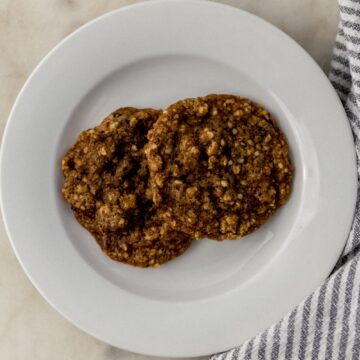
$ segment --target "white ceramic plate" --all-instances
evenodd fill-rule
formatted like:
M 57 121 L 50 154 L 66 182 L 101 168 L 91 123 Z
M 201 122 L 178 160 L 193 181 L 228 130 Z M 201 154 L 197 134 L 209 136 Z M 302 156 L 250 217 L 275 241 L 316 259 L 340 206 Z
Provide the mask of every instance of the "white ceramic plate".
M 278 320 L 307 295 L 329 274 L 344 245 L 353 215 L 356 190 L 355 154 L 348 122 L 338 99 L 326 77 L 304 50 L 282 32 L 259 18 L 234 8 L 204 1 L 155 1 L 124 8 L 98 18 L 69 36 L 40 63 L 23 88 L 11 112 L 3 141 L 1 161 L 1 190 L 4 219 L 15 252 L 25 271 L 40 293 L 64 316 L 83 330 L 112 345 L 140 353 L 167 356 L 194 356 L 226 350 L 240 343 Z M 106 115 L 120 106 L 163 107 L 180 98 L 205 95 L 209 93 L 231 93 L 247 96 L 266 106 L 276 117 L 288 139 L 296 172 L 293 192 L 289 202 L 260 230 L 242 240 L 219 243 L 208 240 L 196 242 L 186 254 L 158 269 L 139 269 L 114 262 L 103 255 L 88 233 L 78 225 L 61 196 L 60 160 L 79 132 L 96 124 Z

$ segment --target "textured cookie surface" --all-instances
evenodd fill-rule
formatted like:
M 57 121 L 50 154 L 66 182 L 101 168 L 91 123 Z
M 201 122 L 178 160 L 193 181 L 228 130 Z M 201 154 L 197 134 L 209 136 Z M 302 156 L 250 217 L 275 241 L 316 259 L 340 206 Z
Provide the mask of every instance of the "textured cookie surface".
M 229 95 L 209 95 L 205 97 L 182 100 L 172 105 L 161 115 L 148 135 L 149 142 L 145 149 L 150 169 L 153 202 L 158 206 L 163 217 L 170 226 L 183 231 L 196 238 L 207 237 L 220 240 L 237 238 L 250 233 L 263 224 L 287 199 L 291 190 L 292 168 L 288 154 L 288 147 L 283 135 L 268 112 L 258 105 L 247 99 Z
M 76 143 L 65 156 L 62 162 L 62 170 L 65 178 L 62 191 L 65 199 L 71 206 L 78 221 L 89 231 L 93 234 L 103 251 L 112 258 L 119 261 L 140 267 L 157 266 L 183 253 L 191 245 L 191 237 L 169 228 L 160 218 L 152 203 L 149 193 L 149 173 L 144 151 L 148 130 L 158 118 L 160 111 L 151 109 L 121 108 L 107 117 L 99 126 L 81 133 Z

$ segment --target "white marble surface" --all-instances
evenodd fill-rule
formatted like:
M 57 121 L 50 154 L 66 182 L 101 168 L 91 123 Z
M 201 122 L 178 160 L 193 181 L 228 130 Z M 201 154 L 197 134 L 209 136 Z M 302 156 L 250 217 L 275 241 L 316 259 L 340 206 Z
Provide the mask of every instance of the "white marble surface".
M 107 345 L 93 338 L 74 327 L 53 310 L 37 292 L 22 271 L 9 244 L 2 222 L 0 228 L 0 360 L 26 360 L 30 359 L 43 360 L 74 360 L 155 359 L 149 357 L 133 354 Z M 11 107 L 19 90 L 30 73 L 45 54 L 63 38 L 84 23 L 106 12 L 136 1 L 131 0 L 0 0 L 0 129 L 2 133 Z M 309 52 L 325 71 L 327 71 L 338 22 L 337 0 L 226 0 L 221 1 L 245 9 L 266 19 L 282 29 L 295 39 Z

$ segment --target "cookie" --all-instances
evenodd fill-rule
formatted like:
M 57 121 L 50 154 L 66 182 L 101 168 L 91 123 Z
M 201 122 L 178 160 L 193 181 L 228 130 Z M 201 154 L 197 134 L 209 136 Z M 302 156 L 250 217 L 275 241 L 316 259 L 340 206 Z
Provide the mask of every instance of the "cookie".
M 76 143 L 68 152 L 62 161 L 62 170 L 64 177 L 64 183 L 62 191 L 64 198 L 71 206 L 76 218 L 96 239 L 103 251 L 113 259 L 129 264 L 141 267 L 157 266 L 183 253 L 191 245 L 191 237 L 180 232 L 171 229 L 161 221 L 149 194 L 149 172 L 144 151 L 144 147 L 147 141 L 147 133 L 160 114 L 159 110 L 147 109 L 121 108 L 108 116 L 99 126 L 81 133 Z
M 94 227 L 89 215 L 80 211 L 75 211 L 74 214 L 79 223 L 91 233 L 105 254 L 114 260 L 131 265 L 139 267 L 156 267 L 173 259 L 179 256 L 189 248 L 192 242 L 190 237 L 182 233 L 175 231 L 167 226 L 155 212 L 153 208 L 151 216 L 146 216 L 143 225 L 129 231 L 123 231 L 121 234 L 121 241 L 119 241 L 119 233 L 116 231 L 102 231 Z
M 172 227 L 197 238 L 207 237 L 219 240 L 239 238 L 252 232 L 264 224 L 276 210 L 285 203 L 290 193 L 293 169 L 288 156 L 288 147 L 284 136 L 277 126 L 273 117 L 262 107 L 248 99 L 230 95 L 209 95 L 204 97 L 184 100 L 177 102 L 164 111 L 148 134 L 148 143 L 145 150 L 150 169 L 152 198 L 165 221 Z

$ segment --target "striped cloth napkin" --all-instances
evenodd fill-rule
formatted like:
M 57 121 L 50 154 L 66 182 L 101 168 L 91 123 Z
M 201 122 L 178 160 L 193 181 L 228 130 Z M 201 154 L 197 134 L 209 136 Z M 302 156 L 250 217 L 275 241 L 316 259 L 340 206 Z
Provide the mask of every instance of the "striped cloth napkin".
M 212 356 L 210 360 L 265 359 L 295 359 L 356 360 L 360 359 L 360 267 L 359 263 L 360 255 L 360 191 L 358 186 L 357 206 L 353 225 L 341 258 L 331 275 L 320 287 L 279 322 L 233 350 Z M 358 171 L 360 175 L 360 0 L 339 0 L 341 19 L 335 45 L 329 78 L 342 101 L 352 128 L 356 148 L 358 163 Z

